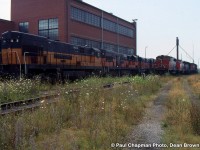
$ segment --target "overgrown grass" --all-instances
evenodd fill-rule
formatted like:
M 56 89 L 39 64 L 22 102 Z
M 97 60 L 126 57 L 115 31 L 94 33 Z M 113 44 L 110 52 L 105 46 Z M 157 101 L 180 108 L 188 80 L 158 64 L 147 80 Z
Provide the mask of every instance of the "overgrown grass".
M 149 101 L 153 99 L 156 92 L 161 86 L 161 79 L 157 76 L 148 76 L 144 79 L 137 76 L 135 77 L 125 77 L 114 80 L 110 78 L 106 78 L 100 79 L 96 77 L 94 78 L 84 80 L 74 85 L 81 87 L 88 87 L 86 88 L 82 88 L 80 92 L 76 93 L 69 93 L 68 91 L 69 85 L 65 85 L 61 88 L 62 96 L 59 102 L 54 104 L 41 106 L 41 108 L 32 112 L 27 111 L 16 116 L 14 115 L 0 116 L 0 149 L 57 149 L 64 149 L 68 150 L 75 149 L 111 149 L 110 144 L 117 142 L 123 142 L 123 141 L 132 127 L 138 123 L 142 116 L 143 112 Z M 132 83 L 114 87 L 113 89 L 107 89 L 99 88 L 99 85 L 110 82 L 123 82 L 128 80 Z
M 188 76 L 188 81 L 191 86 L 193 89 L 194 93 L 198 95 L 200 101 L 200 76 L 198 73 L 197 75 L 193 75 L 189 77 Z
M 52 88 L 52 85 L 50 84 L 44 83 L 46 84 L 41 83 L 41 81 L 40 77 L 36 77 L 36 78 L 31 80 L 29 79 L 24 79 L 24 78 L 21 80 L 12 79 L 8 80 L 0 81 L 0 104 L 14 101 L 24 100 L 24 99 L 36 97 L 40 95 L 41 91 L 43 91 L 48 90 Z
M 181 144 L 185 143 L 194 144 L 198 144 L 200 140 L 199 132 L 200 126 L 199 122 L 200 116 L 200 108 L 193 105 L 192 105 L 190 100 L 188 96 L 184 90 L 182 83 L 183 83 L 183 78 L 177 78 L 177 79 L 174 83 L 173 87 L 169 94 L 167 105 L 167 111 L 166 116 L 163 127 L 165 127 L 165 131 L 166 131 L 163 139 L 165 144 L 166 143 L 172 143 Z M 178 149 L 183 149 L 181 148 L 175 148 Z
M 191 115 L 191 123 L 193 127 L 195 133 L 199 135 L 200 136 L 200 75 L 198 74 L 194 75 L 193 75 L 189 77 L 188 76 L 188 81 L 192 88 L 192 89 L 194 92 L 198 97 L 198 102 L 196 103 L 199 103 L 199 105 L 192 104 Z
M 121 83 L 128 82 L 130 83 L 139 81 L 139 83 L 142 79 L 142 78 L 137 76 L 134 78 L 128 76 L 120 77 L 113 77 L 109 76 L 104 78 L 101 78 L 97 76 L 94 76 L 92 77 L 80 80 L 77 80 L 71 83 L 69 82 L 65 84 L 65 90 L 66 88 L 70 89 L 85 88 L 99 88 L 107 84 L 117 84 Z M 149 78 L 149 77 L 150 76 L 146 77 Z

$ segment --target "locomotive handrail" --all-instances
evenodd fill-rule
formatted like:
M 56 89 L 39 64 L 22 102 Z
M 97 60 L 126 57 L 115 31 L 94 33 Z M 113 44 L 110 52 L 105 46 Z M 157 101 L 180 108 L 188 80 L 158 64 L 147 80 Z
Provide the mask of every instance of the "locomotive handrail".
M 21 73 L 21 62 L 19 58 L 18 52 L 16 51 L 12 51 L 12 48 L 11 51 L 7 51 L 11 53 L 13 52 L 16 53 L 18 62 L 19 62 L 20 68 L 20 79 L 21 81 L 21 76 L 22 78 Z
M 27 74 L 27 69 L 26 60 L 26 56 L 25 55 L 31 52 L 24 52 L 24 63 L 25 75 Z

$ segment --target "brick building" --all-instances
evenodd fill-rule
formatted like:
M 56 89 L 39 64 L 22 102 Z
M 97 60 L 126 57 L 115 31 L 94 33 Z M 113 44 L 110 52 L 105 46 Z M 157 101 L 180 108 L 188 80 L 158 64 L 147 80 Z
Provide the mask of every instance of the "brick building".
M 0 20 L 0 34 L 6 31 L 10 31 L 14 29 L 14 22 L 1 19 Z
M 83 46 L 93 47 L 107 50 L 125 54 L 136 54 L 136 22 L 131 23 L 113 15 L 113 14 L 104 11 L 79 0 L 15 0 L 11 0 L 11 19 L 14 24 L 14 30 L 18 30 L 24 32 L 45 36 L 51 39 L 66 42 Z

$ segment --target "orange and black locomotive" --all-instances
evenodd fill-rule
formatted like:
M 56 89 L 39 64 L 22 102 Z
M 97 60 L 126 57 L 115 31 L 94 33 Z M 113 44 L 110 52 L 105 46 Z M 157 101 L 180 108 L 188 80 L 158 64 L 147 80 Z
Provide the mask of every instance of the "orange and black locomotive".
M 87 76 L 92 74 L 99 75 L 124 75 L 146 73 L 163 73 L 167 72 L 176 73 L 197 73 L 197 65 L 187 62 L 181 61 L 169 56 L 159 56 L 155 59 L 148 59 L 133 55 L 126 55 L 106 50 L 88 47 L 84 47 L 61 42 L 57 41 L 50 40 L 45 37 L 14 31 L 9 31 L 2 34 L 1 42 L 0 63 L 0 74 L 7 74 L 17 76 L 22 74 L 27 75 L 35 75 L 39 74 L 56 76 L 60 76 L 64 78 L 73 77 L 82 77 Z

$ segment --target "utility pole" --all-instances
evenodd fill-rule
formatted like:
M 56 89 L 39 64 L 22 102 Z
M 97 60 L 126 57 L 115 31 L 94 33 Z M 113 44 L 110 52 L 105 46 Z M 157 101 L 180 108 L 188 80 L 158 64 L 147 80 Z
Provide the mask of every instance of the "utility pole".
M 176 41 L 177 51 L 177 60 L 179 60 L 179 41 L 178 37 L 176 37 Z
M 145 48 L 145 60 L 146 58 L 146 50 L 148 47 L 147 45 Z
M 139 19 L 133 19 L 132 21 L 134 22 L 132 22 L 135 29 L 134 35 L 133 36 L 134 38 L 133 39 L 135 43 L 136 47 L 135 45 L 135 50 L 134 55 L 137 55 L 137 20 Z
M 193 64 L 194 62 L 194 43 L 193 45 Z

